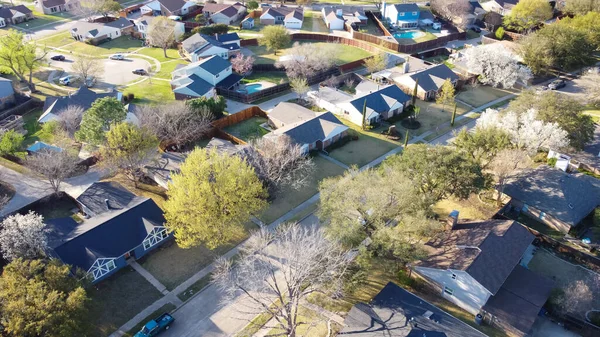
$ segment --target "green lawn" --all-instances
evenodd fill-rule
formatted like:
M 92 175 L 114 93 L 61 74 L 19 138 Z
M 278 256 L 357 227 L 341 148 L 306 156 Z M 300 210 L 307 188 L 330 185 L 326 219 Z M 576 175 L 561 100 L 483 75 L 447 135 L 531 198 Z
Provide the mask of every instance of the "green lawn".
M 421 108 L 417 120 L 421 123 L 421 127 L 416 130 L 410 130 L 410 135 L 415 136 L 419 135 L 427 131 L 439 129 L 445 123 L 450 123 L 453 107 L 447 103 L 445 107 L 433 101 L 427 101 L 417 100 L 415 104 Z M 473 108 L 457 102 L 457 116 L 465 113 L 471 110 Z M 398 130 L 407 131 L 402 126 L 400 121 L 395 124 Z
M 185 65 L 189 64 L 189 62 L 182 60 L 171 60 L 173 61 L 169 61 L 161 63 L 161 70 L 154 75 L 154 77 L 159 78 L 167 79 L 171 80 L 171 74 L 175 69 L 178 65 Z M 153 62 L 150 64 L 154 65 Z
M 23 115 L 24 128 L 27 132 L 25 139 L 23 143 L 23 149 L 31 145 L 37 141 L 42 141 L 51 143 L 54 137 L 53 134 L 49 134 L 43 130 L 37 120 L 42 114 L 42 109 L 37 109 Z
M 342 44 L 334 44 L 321 42 L 299 41 L 302 43 L 315 43 L 321 47 L 329 47 L 336 48 L 335 54 L 336 56 L 336 64 L 343 64 L 358 60 L 372 55 L 372 54 L 362 49 Z M 287 48 L 278 51 L 276 55 L 270 51 L 267 51 L 264 46 L 248 46 L 247 48 L 251 50 L 255 54 L 256 60 L 255 64 L 274 64 L 281 56 L 285 55 L 287 50 L 293 45 L 290 43 Z
M 466 88 L 458 93 L 456 97 L 457 99 L 470 105 L 474 107 L 478 107 L 493 101 L 497 99 L 511 94 L 510 92 L 488 86 L 479 86 L 475 88 L 468 86 Z
M 352 140 L 342 146 L 330 151 L 330 156 L 349 166 L 354 165 L 361 167 L 376 159 L 402 144 L 401 143 L 384 139 L 381 135 L 382 128 L 375 129 L 368 131 L 363 131 L 357 126 L 345 120 L 341 121 L 359 134 L 358 140 Z
M 253 139 L 262 137 L 269 132 L 269 131 L 261 127 L 260 125 L 267 122 L 267 119 L 262 117 L 252 117 L 252 118 L 236 124 L 227 127 L 222 130 L 232 135 L 245 141 L 249 141 Z
M 301 29 L 303 31 L 320 33 L 324 33 L 329 34 L 329 29 L 323 20 L 321 12 L 315 11 L 304 11 L 304 20 Z
M 105 56 L 116 53 L 125 53 L 134 51 L 143 47 L 141 40 L 131 38 L 127 36 L 123 36 L 96 46 L 73 40 L 75 43 L 68 46 L 68 50 L 75 52 L 98 56 Z M 162 53 L 162 50 L 158 50 Z
M 282 81 L 287 82 L 288 78 L 285 72 L 281 71 L 263 72 L 258 72 L 254 71 L 253 73 L 243 78 L 242 83 L 251 83 L 255 82 L 264 81 L 273 83 L 278 84 Z
M 39 45 L 51 47 L 61 47 L 67 44 L 71 43 L 76 42 L 68 31 L 63 32 L 59 33 L 49 36 L 49 37 L 36 40 L 36 43 Z
M 174 59 L 178 59 L 181 57 L 176 49 L 167 49 L 167 57 L 164 56 L 164 51 L 160 48 L 147 47 L 137 51 L 136 54 L 139 54 L 148 56 L 152 57 L 156 59 L 160 62 L 170 61 Z
M 311 175 L 310 179 L 305 186 L 297 190 L 290 188 L 285 188 L 276 195 L 269 207 L 259 218 L 268 225 L 292 209 L 296 207 L 317 193 L 319 183 L 325 178 L 344 174 L 344 168 L 326 159 L 317 156 L 313 156 L 313 160 L 315 164 L 315 170 Z
M 197 293 L 201 291 L 209 285 L 211 281 L 212 277 L 212 273 L 208 274 L 197 281 L 185 290 L 179 294 L 177 294 L 178 298 L 183 301 L 186 301 Z
M 143 328 L 146 323 L 152 319 L 156 319 L 157 318 L 164 313 L 167 313 L 173 311 L 176 307 L 175 305 L 171 303 L 167 303 L 149 315 L 139 323 L 133 328 L 123 335 L 125 337 L 132 337 Z
M 224 254 L 240 243 L 248 237 L 250 231 L 258 228 L 252 223 L 248 223 L 245 228 L 238 237 L 234 238 L 227 244 L 221 246 L 213 250 L 208 249 L 203 245 L 188 249 L 182 249 L 174 242 L 162 246 L 152 253 L 142 258 L 139 262 L 142 266 L 158 279 L 167 289 L 171 290 L 211 263 L 218 257 Z
M 89 311 L 87 315 L 90 325 L 90 330 L 86 336 L 91 337 L 103 337 L 108 336 L 146 307 L 162 297 L 162 294 L 139 274 L 130 267 L 126 267 L 121 270 L 107 279 L 94 286 L 87 289 L 88 296 L 90 297 L 89 307 Z
M 30 29 L 35 30 L 41 26 L 47 25 L 61 21 L 67 19 L 71 19 L 73 16 L 73 14 L 66 12 L 62 12 L 54 14 L 45 14 L 37 10 L 37 8 L 32 4 L 30 5 L 26 5 L 29 9 L 33 11 L 33 15 L 34 15 L 36 19 L 27 21 L 16 25 L 17 27 L 25 29 Z M 11 5 L 8 2 L 7 5 Z
M 135 97 L 134 103 L 139 104 L 157 104 L 175 100 L 175 98 L 169 82 L 157 79 L 154 79 L 151 84 L 149 79 L 137 84 L 119 90 L 125 93 L 133 93 Z
M 600 110 L 588 110 L 584 111 L 584 114 L 590 115 L 594 121 L 596 123 L 600 123 Z

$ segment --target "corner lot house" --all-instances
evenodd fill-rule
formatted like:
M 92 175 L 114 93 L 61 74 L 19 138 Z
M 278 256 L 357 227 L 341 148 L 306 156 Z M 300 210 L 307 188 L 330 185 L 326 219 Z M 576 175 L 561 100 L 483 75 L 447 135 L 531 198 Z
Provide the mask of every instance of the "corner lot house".
M 224 59 L 228 59 L 239 52 L 240 48 L 240 39 L 237 33 L 231 33 L 213 36 L 196 33 L 183 41 L 181 46 L 181 50 L 185 57 L 192 62 L 196 62 L 201 59 L 216 55 L 217 55 Z
M 19 6 L 5 7 L 0 8 L 0 28 L 10 24 L 17 24 L 34 19 L 35 18 L 32 11 L 24 5 L 17 5 Z
M 347 23 L 351 25 L 360 26 L 367 24 L 368 18 L 362 8 L 356 7 L 328 6 L 324 6 L 321 11 L 323 19 L 325 23 L 329 29 L 338 30 L 344 30 L 344 24 Z
M 134 24 L 125 18 L 122 17 L 114 21 L 105 23 L 97 23 L 81 21 L 77 22 L 70 30 L 71 35 L 75 40 L 82 41 L 92 40 L 99 41 L 105 39 L 112 39 L 117 38 L 123 35 L 131 35 L 134 31 Z
M 340 140 L 346 136 L 348 128 L 342 123 L 330 112 L 315 112 L 293 103 L 284 102 L 277 105 L 269 114 L 269 124 L 278 128 L 264 137 L 278 137 L 285 134 L 295 143 L 301 145 L 303 152 L 307 154 L 310 150 L 324 150 L 332 144 Z
M 218 56 L 213 56 L 177 69 L 172 74 L 173 79 L 171 83 L 176 100 L 202 97 L 212 98 L 216 95 L 215 87 L 220 87 L 228 89 L 236 86 L 243 77 L 232 72 L 232 67 L 230 62 Z
M 172 237 L 164 225 L 165 221 L 162 210 L 150 198 L 134 197 L 125 207 L 112 199 L 101 199 L 89 194 L 77 202 L 84 203 L 85 207 L 100 209 L 104 207 L 105 211 L 78 223 L 70 217 L 49 220 L 47 224 L 50 230 L 49 237 L 49 244 L 52 256 L 58 258 L 62 261 L 86 272 L 92 283 L 96 283 L 108 277 L 126 265 L 129 259 L 138 259 L 162 244 Z M 111 195 L 103 193 L 100 198 Z M 125 189 L 122 193 L 129 193 Z
M 566 234 L 574 226 L 576 226 L 597 207 L 600 205 L 600 181 L 593 177 L 581 173 L 569 174 L 558 169 L 543 166 L 523 174 L 517 179 L 508 182 L 505 187 L 503 193 L 511 198 L 508 203 L 511 210 L 515 210 L 554 228 Z
M 411 95 L 418 79 L 417 97 L 423 100 L 429 100 L 434 99 L 444 83 L 449 78 L 454 86 L 456 86 L 460 77 L 444 64 L 440 64 L 429 68 L 412 73 L 406 74 L 393 78 L 393 79 L 404 92 Z
M 205 3 L 203 9 L 203 14 L 213 22 L 216 23 L 220 23 L 229 24 L 241 19 L 242 19 L 246 12 L 247 8 L 239 2 L 237 2 L 231 5 L 227 4 Z M 212 16 L 216 15 L 216 17 Z
M 526 256 L 534 250 L 531 244 L 535 237 L 523 226 L 511 220 L 493 220 L 458 223 L 458 211 L 453 211 L 448 220 L 448 229 L 437 235 L 425 245 L 430 256 L 414 264 L 414 271 L 439 289 L 440 295 L 474 315 L 481 314 L 484 320 L 518 336 L 525 336 L 533 325 L 541 308 L 548 298 L 553 287 L 553 282 L 530 271 L 525 267 L 528 262 Z
M 414 3 L 406 4 L 391 4 L 389 5 L 384 2 L 382 4 L 382 16 L 387 20 L 395 27 L 402 29 L 410 29 L 417 28 L 419 25 L 420 8 Z
M 157 16 L 157 15 L 168 16 L 178 16 L 185 15 L 195 10 L 199 7 L 196 1 L 190 0 L 155 0 L 145 4 L 140 9 L 143 16 L 149 14 Z
M 37 5 L 38 9 L 45 14 L 51 14 L 68 11 L 72 11 L 80 7 L 80 0 L 38 0 Z
M 80 106 L 85 111 L 90 108 L 94 101 L 100 98 L 109 97 L 113 97 L 119 100 L 122 100 L 122 93 L 115 91 L 107 93 L 97 93 L 84 86 L 82 86 L 74 93 L 68 96 L 50 96 L 46 98 L 43 109 L 43 113 L 38 120 L 39 123 L 45 123 L 54 120 L 59 120 L 61 112 L 66 108 L 70 106 Z
M 299 29 L 301 28 L 304 16 L 302 8 L 293 8 L 282 6 L 278 7 L 269 7 L 264 11 L 260 17 L 260 23 L 264 25 L 283 24 L 286 28 L 293 29 Z
M 375 296 L 369 304 L 360 302 L 352 307 L 344 322 L 344 327 L 338 335 L 352 337 L 482 337 L 487 336 L 467 324 L 395 284 L 390 282 Z
M 133 22 L 135 22 L 135 26 L 140 35 L 141 38 L 145 39 L 147 38 L 148 28 L 150 24 L 154 19 L 154 16 L 143 16 L 138 19 Z M 185 32 L 185 24 L 180 21 L 174 21 L 175 24 L 174 29 L 174 33 L 177 41 Z
M 16 102 L 15 95 L 11 80 L 1 77 L 0 78 L 0 111 L 7 109 L 13 106 Z

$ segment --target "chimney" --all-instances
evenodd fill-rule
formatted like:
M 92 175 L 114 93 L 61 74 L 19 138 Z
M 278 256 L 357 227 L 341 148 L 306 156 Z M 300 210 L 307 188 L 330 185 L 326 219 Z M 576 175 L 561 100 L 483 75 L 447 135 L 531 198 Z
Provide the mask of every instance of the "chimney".
M 447 230 L 451 230 L 454 229 L 458 222 L 459 215 L 459 211 L 455 210 L 453 210 L 449 215 L 446 222 L 446 228 Z
M 105 199 L 105 203 L 107 210 L 110 210 L 109 201 L 109 199 Z

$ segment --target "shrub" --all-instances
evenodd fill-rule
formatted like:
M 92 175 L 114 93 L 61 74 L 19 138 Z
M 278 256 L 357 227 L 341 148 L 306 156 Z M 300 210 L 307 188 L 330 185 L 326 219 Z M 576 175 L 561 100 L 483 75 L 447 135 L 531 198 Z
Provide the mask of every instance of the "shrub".
M 127 95 L 128 101 L 130 101 L 134 100 L 135 96 L 134 93 L 128 93 Z
M 547 157 L 548 153 L 546 152 L 538 152 L 532 159 L 533 162 L 538 163 L 543 163 L 547 161 Z
M 557 158 L 551 158 L 547 159 L 547 164 L 552 167 L 556 167 L 555 166 L 557 162 Z
M 19 151 L 21 147 L 24 140 L 24 137 L 20 134 L 12 130 L 9 130 L 2 135 L 0 142 L 0 155 L 14 155 L 18 151 Z
M 495 35 L 498 40 L 503 40 L 505 33 L 504 28 L 502 27 L 500 27 L 496 30 Z

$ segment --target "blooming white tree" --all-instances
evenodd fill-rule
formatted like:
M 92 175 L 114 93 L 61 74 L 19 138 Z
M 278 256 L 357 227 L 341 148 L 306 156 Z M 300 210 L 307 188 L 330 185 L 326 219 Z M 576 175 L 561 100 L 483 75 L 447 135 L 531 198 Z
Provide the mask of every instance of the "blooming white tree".
M 541 121 L 536 119 L 538 112 L 534 109 L 530 109 L 525 112 L 518 114 L 511 111 L 505 113 L 492 109 L 487 109 L 477 121 L 476 127 L 481 128 L 487 128 L 491 127 L 503 130 L 509 134 L 512 143 L 519 149 L 523 149 L 530 153 L 535 153 L 539 149 L 554 149 L 558 150 L 569 146 L 568 133 L 561 128 L 557 123 L 550 123 Z
M 42 216 L 30 211 L 29 213 L 24 215 L 18 214 L 10 216 L 3 220 L 2 225 L 2 230 L 0 230 L 0 248 L 4 257 L 9 260 L 13 260 L 19 258 L 32 259 L 44 256 L 48 243 L 46 231 Z
M 468 70 L 473 73 L 480 75 L 479 80 L 484 84 L 491 85 L 496 87 L 511 88 L 519 81 L 525 82 L 532 77 L 531 70 L 527 67 L 520 64 L 516 55 L 512 53 L 500 44 L 491 44 L 470 48 L 465 51 L 465 57 Z
M 251 56 L 245 56 L 242 54 L 240 54 L 230 59 L 230 61 L 232 65 L 232 69 L 236 72 L 240 74 L 245 75 L 249 73 L 252 70 L 254 62 L 255 62 L 255 58 Z

